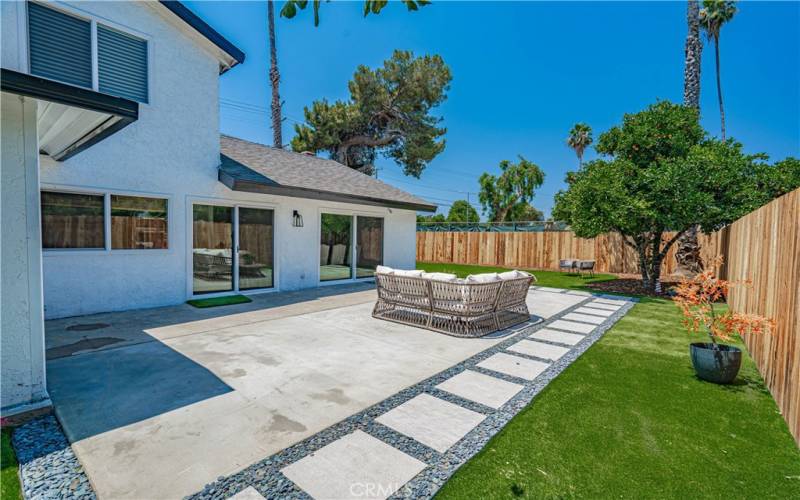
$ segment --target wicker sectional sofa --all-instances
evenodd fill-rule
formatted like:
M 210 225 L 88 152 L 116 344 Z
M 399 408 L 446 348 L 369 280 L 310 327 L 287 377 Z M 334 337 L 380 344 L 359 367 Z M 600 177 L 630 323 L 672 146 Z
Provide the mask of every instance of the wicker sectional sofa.
M 529 320 L 530 315 L 525 301 L 531 282 L 536 280 L 533 275 L 519 271 L 498 274 L 494 273 L 470 276 L 465 279 L 458 279 L 453 275 L 397 270 L 379 266 L 375 278 L 379 298 L 373 310 L 373 317 L 427 329 L 459 337 L 479 337 Z

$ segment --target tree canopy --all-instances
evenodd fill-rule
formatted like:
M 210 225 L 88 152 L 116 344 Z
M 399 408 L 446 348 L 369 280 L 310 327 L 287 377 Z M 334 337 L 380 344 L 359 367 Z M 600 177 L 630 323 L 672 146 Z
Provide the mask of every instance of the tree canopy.
M 508 213 L 519 203 L 529 203 L 534 196 L 535 192 L 544 182 L 544 172 L 537 165 L 520 155 L 518 164 L 507 160 L 500 161 L 501 174 L 497 176 L 487 173 L 483 173 L 479 180 L 480 185 L 479 200 L 484 211 L 489 213 L 489 222 L 502 222 L 507 220 Z
M 513 206 L 511 210 L 509 210 L 505 218 L 504 222 L 517 222 L 540 221 L 544 221 L 544 216 L 543 212 L 535 208 L 528 201 L 522 201 Z
M 576 123 L 570 131 L 566 143 L 570 148 L 574 150 L 579 160 L 579 166 L 582 166 L 584 151 L 593 143 L 592 131 L 591 127 L 584 123 Z
M 480 218 L 476 209 L 466 200 L 455 200 L 451 206 L 447 218 L 447 222 L 479 222 Z
M 447 222 L 446 216 L 440 213 L 433 215 L 417 215 L 417 223 L 442 223 Z
M 280 13 L 281 16 L 287 18 L 294 18 L 299 10 L 304 10 L 308 4 L 308 0 L 287 0 L 284 5 Z M 379 14 L 382 9 L 389 3 L 388 0 L 364 0 L 363 13 L 365 17 L 371 14 Z M 408 11 L 416 11 L 420 8 L 430 4 L 430 0 L 400 0 L 406 7 Z M 312 0 L 314 16 L 314 25 L 318 27 L 320 19 L 319 16 L 320 0 Z
M 731 139 L 725 142 L 708 138 L 698 123 L 696 109 L 661 101 L 638 113 L 624 116 L 623 124 L 600 135 L 597 150 L 609 157 L 587 163 L 581 171 L 569 173 L 569 188 L 556 194 L 554 217 L 566 221 L 578 237 L 594 237 L 605 232 L 616 232 L 622 235 L 624 242 L 637 251 L 644 287 L 653 291 L 658 286 L 662 261 L 671 246 L 683 233 L 697 223 L 706 232 L 717 230 L 767 202 L 771 197 L 763 185 L 780 177 L 765 165 L 765 155 L 744 155 L 742 145 Z M 675 236 L 664 240 L 664 233 L 675 231 Z
M 295 127 L 296 134 L 291 143 L 293 151 L 327 151 L 334 160 L 369 174 L 373 173 L 375 157 L 379 154 L 392 159 L 403 168 L 405 174 L 419 178 L 428 163 L 444 150 L 446 129 L 438 126 L 443 119 L 432 114 L 432 110 L 445 100 L 451 77 L 450 69 L 438 55 L 415 57 L 410 51 L 395 51 L 390 59 L 385 61 L 383 67 L 374 70 L 360 65 L 349 83 L 350 99 L 331 103 L 325 99 L 314 102 L 304 110 L 306 123 Z

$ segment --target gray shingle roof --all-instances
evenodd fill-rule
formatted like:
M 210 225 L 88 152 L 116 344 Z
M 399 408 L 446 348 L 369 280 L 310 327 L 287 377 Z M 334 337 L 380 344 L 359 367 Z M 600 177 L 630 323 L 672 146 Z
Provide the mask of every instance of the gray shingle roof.
M 232 137 L 222 135 L 221 140 L 221 161 L 219 179 L 233 190 L 267 193 L 279 195 L 391 207 L 425 211 L 435 211 L 437 206 L 411 194 L 334 161 L 305 154 L 278 149 Z

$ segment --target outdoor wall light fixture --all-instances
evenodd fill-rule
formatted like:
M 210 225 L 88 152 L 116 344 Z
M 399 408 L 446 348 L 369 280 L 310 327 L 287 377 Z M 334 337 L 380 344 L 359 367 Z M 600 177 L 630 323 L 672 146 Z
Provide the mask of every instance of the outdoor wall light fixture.
M 292 226 L 295 227 L 303 227 L 303 219 L 302 217 L 297 210 L 293 210 L 293 215 Z

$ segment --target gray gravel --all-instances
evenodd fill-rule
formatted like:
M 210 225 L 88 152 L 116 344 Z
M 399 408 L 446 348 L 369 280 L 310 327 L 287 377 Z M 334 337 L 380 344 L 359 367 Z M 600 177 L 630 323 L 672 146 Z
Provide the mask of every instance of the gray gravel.
M 430 465 L 393 495 L 392 499 L 407 498 L 431 498 L 457 469 L 473 456 L 520 411 L 527 406 L 542 389 L 595 342 L 634 305 L 634 300 L 619 296 L 587 295 L 585 300 L 549 319 L 511 332 L 498 344 L 462 362 L 396 394 L 338 423 L 231 476 L 219 478 L 199 492 L 186 498 L 195 500 L 226 499 L 251 485 L 266 498 L 280 498 L 305 499 L 310 497 L 279 472 L 282 468 L 358 429 L 367 433 Z M 607 319 L 575 346 L 570 346 L 570 351 L 551 365 L 532 382 L 485 370 L 474 365 L 504 349 L 596 298 L 608 298 L 629 301 Z M 486 419 L 447 452 L 440 453 L 373 420 L 379 416 L 424 392 L 486 415 Z M 499 409 L 495 410 L 435 388 L 440 383 L 466 369 L 470 369 L 523 385 L 524 389 Z M 538 342 L 550 343 L 537 338 Z
M 12 438 L 12 442 L 19 463 L 23 494 L 26 499 L 96 499 L 95 494 L 82 467 L 73 452 L 54 415 L 47 415 L 35 419 L 15 429 Z

